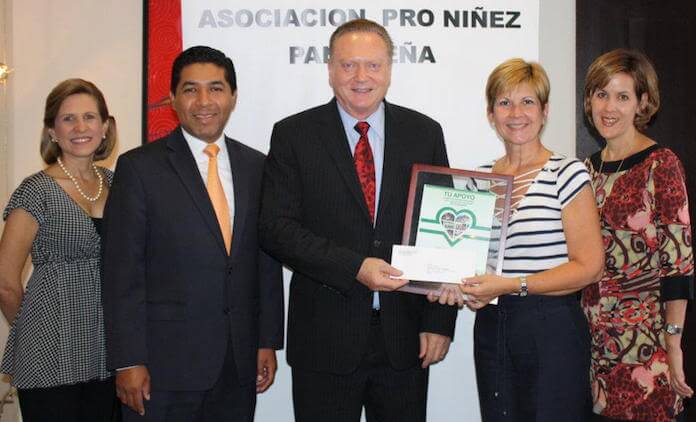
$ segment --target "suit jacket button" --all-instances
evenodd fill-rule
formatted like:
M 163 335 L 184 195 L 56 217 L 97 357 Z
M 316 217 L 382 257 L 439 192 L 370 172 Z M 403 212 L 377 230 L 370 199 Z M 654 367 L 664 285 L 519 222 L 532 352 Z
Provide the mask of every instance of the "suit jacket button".
M 229 315 L 230 311 L 229 307 L 225 307 L 223 310 L 223 312 L 225 315 Z
M 373 247 L 378 248 L 380 247 L 382 242 L 379 240 L 374 240 L 373 243 Z

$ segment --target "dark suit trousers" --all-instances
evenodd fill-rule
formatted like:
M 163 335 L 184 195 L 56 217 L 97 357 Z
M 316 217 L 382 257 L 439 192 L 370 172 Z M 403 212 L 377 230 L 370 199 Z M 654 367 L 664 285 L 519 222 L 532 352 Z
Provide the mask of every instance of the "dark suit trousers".
M 401 371 L 394 370 L 389 363 L 385 348 L 384 337 L 378 314 L 373 317 L 370 330 L 368 350 L 357 370 L 350 374 L 342 375 L 309 371 L 292 368 L 292 375 L 294 411 L 296 422 L 316 422 L 320 421 L 343 422 L 359 422 L 364 405 L 368 422 L 424 422 L 426 417 L 428 370 L 418 366 Z
M 252 422 L 254 417 L 256 398 L 256 388 L 254 383 L 242 386 L 239 383 L 231 344 L 229 340 L 224 363 L 220 376 L 211 390 L 203 391 L 151 391 L 151 400 L 145 402 L 145 416 L 142 417 L 124 405 L 123 410 L 123 422 L 218 422 L 222 421 L 237 422 Z

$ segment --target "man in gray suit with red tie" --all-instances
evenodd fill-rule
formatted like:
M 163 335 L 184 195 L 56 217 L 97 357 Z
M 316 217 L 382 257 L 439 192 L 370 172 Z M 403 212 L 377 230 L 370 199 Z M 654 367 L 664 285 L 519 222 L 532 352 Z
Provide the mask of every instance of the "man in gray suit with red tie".
M 338 27 L 330 39 L 329 81 L 336 97 L 328 103 L 284 119 L 275 125 L 264 175 L 262 208 L 259 225 L 261 245 L 295 272 L 290 287 L 287 358 L 292 368 L 295 419 L 300 422 L 358 422 L 364 406 L 368 421 L 425 421 L 428 366 L 445 358 L 453 333 L 457 309 L 429 303 L 423 296 L 393 291 L 406 283 L 397 277 L 402 273 L 389 265 L 392 245 L 401 241 L 412 163 L 448 166 L 441 125 L 424 115 L 384 101 L 390 82 L 393 44 L 384 27 L 361 18 Z
M 277 365 L 275 351 L 283 346 L 283 294 L 280 264 L 259 249 L 257 225 L 264 155 L 222 134 L 238 96 L 233 62 L 220 51 L 201 46 L 190 48 L 179 55 L 172 66 L 171 99 L 181 125 L 165 137 L 120 156 L 105 213 L 106 230 L 103 242 L 103 296 L 108 368 L 116 370 L 117 393 L 123 404 L 125 421 L 189 422 L 253 421 L 257 392 L 263 392 L 272 384 Z

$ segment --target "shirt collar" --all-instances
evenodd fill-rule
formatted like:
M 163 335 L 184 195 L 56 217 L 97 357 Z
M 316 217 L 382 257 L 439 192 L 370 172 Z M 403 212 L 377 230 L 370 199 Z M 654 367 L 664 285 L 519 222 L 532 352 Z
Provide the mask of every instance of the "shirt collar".
M 338 102 L 336 102 L 341 119 L 346 132 L 350 134 L 350 138 L 358 138 L 359 134 L 353 127 L 360 121 L 367 121 L 370 125 L 370 130 L 375 132 L 378 135 L 380 139 L 384 139 L 384 129 L 385 113 L 384 102 L 381 102 L 377 110 L 365 119 L 359 120 L 350 115 Z
M 208 143 L 196 137 L 189 133 L 182 127 L 181 129 L 184 137 L 196 161 L 208 161 L 209 157 L 205 154 L 204 150 Z M 222 158 L 227 157 L 227 151 L 224 133 L 214 142 L 219 148 L 218 157 Z

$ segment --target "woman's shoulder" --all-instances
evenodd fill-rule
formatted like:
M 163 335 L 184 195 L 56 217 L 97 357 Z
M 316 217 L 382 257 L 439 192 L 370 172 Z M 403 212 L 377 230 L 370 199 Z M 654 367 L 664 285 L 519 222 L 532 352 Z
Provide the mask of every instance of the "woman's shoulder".
M 620 161 L 622 168 L 627 170 L 635 167 L 644 168 L 654 162 L 659 162 L 667 156 L 675 156 L 671 151 L 663 151 L 669 149 L 657 143 L 652 143 L 652 144 L 626 157 Z
M 643 167 L 644 171 L 650 172 L 653 177 L 660 179 L 662 183 L 669 181 L 674 183 L 683 184 L 686 177 L 684 166 L 682 162 L 674 151 L 665 146 L 655 144 L 653 149 L 643 160 Z
M 30 190 L 34 190 L 46 188 L 51 182 L 50 176 L 46 174 L 45 170 L 41 170 L 26 177 L 17 187 L 16 191 Z
M 647 154 L 644 154 L 646 159 L 653 161 L 666 162 L 675 162 L 673 163 L 681 162 L 676 153 L 670 148 L 666 146 L 656 143 L 648 148 Z
M 108 168 L 100 166 L 97 166 L 98 170 L 103 174 L 105 175 L 109 185 L 111 185 L 113 181 L 114 172 Z
M 565 167 L 571 165 L 576 165 L 578 164 L 583 165 L 581 160 L 579 158 L 561 153 L 551 151 L 551 156 L 548 160 L 548 165 L 559 167 Z
M 552 152 L 552 154 L 544 168 L 547 171 L 560 177 L 572 175 L 576 175 L 579 173 L 587 173 L 588 171 L 586 165 L 578 158 L 560 153 Z
M 10 212 L 17 208 L 22 208 L 26 210 L 36 218 L 40 222 L 44 221 L 42 217 L 46 198 L 49 194 L 51 179 L 44 171 L 40 171 L 25 178 L 13 192 L 3 212 L 3 219 L 7 219 Z

